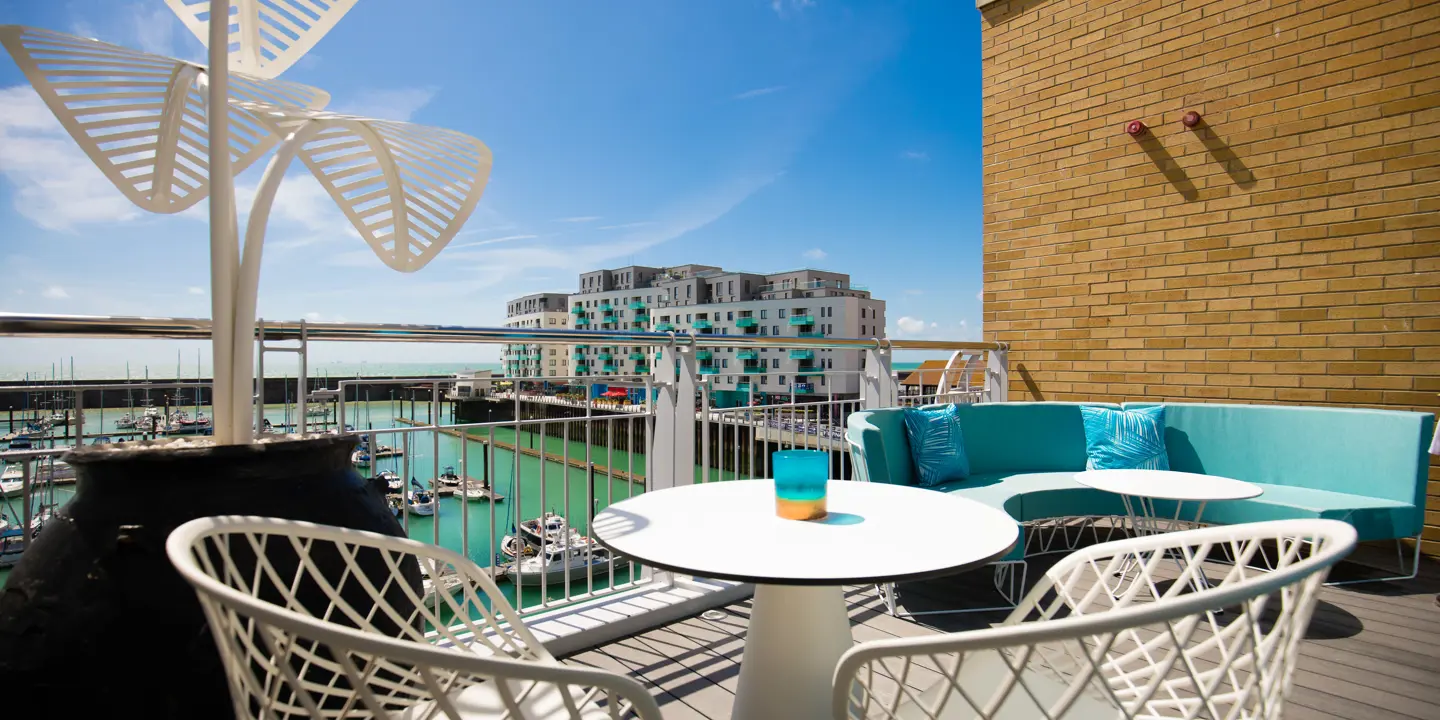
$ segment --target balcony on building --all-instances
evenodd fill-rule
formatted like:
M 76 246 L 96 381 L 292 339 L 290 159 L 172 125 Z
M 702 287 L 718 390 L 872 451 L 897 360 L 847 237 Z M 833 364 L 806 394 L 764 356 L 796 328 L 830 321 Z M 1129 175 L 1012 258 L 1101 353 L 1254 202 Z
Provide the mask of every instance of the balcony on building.
M 709 330 L 714 328 L 712 322 L 706 319 L 697 319 L 692 323 L 692 327 L 697 330 Z
M 758 360 L 759 356 L 758 350 L 750 349 L 742 349 L 735 354 L 738 360 L 749 360 L 751 361 Z
M 813 349 L 793 349 L 789 351 L 789 358 L 799 360 L 813 360 L 815 356 Z
M 675 328 L 674 324 L 669 322 L 661 322 L 655 325 L 654 331 L 659 332 L 673 332 Z
M 588 318 L 583 316 L 579 316 L 575 318 L 574 324 L 578 327 L 583 327 L 591 325 L 591 320 Z
M 711 360 L 713 357 L 713 351 L 706 349 L 699 349 L 695 351 L 695 356 L 697 360 L 704 361 Z
M 748 316 L 743 316 L 736 319 L 736 327 L 747 331 L 747 333 L 751 333 L 755 332 L 758 326 L 758 321 L 756 318 Z
M 788 324 L 792 326 L 807 326 L 815 324 L 815 319 L 813 315 L 804 314 L 796 315 L 792 314 L 788 320 Z
M 628 305 L 629 309 L 638 311 L 645 310 L 647 306 L 644 301 L 637 300 L 633 301 Z

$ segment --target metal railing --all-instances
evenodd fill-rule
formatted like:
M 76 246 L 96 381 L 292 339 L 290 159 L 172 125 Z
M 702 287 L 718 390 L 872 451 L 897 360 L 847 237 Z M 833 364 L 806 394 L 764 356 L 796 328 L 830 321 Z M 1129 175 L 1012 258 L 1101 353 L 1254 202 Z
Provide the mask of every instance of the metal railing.
M 559 397 L 540 389 L 540 382 L 516 378 L 506 391 L 473 394 L 464 401 L 501 402 L 512 408 L 509 419 L 481 422 L 446 421 L 442 401 L 460 377 L 345 380 L 337 388 L 316 392 L 337 403 L 333 431 L 361 434 L 372 452 L 367 474 L 390 468 L 400 478 L 398 516 L 407 529 L 473 557 L 482 565 L 502 573 L 507 539 L 538 518 L 542 539 L 547 512 L 583 534 L 593 512 L 636 493 L 698 482 L 768 477 L 771 451 L 805 447 L 830 452 L 836 478 L 849 478 L 851 467 L 844 439 L 846 417 L 858 409 L 944 401 L 1004 401 L 1007 376 L 1006 345 L 980 342 L 661 333 L 345 323 L 270 323 L 262 325 L 266 342 L 297 342 L 302 365 L 310 342 L 337 341 L 620 346 L 643 346 L 660 350 L 649 374 L 620 377 L 572 376 L 542 379 L 581 387 L 581 397 Z M 533 581 L 516 567 L 515 606 L 529 614 L 670 577 L 611 558 L 599 566 L 588 562 L 550 574 L 543 538 Z M 739 393 L 738 372 L 701 373 L 696 350 L 724 347 L 862 351 L 863 364 L 845 369 L 812 368 L 799 373 L 810 382 L 788 384 L 766 394 L 753 383 Z M 89 317 L 0 314 L 0 336 L 208 339 L 209 321 L 192 319 Z M 393 405 L 385 427 L 367 427 L 379 400 L 359 405 L 361 385 L 399 385 L 429 393 L 427 418 L 409 417 Z M 893 350 L 951 350 L 946 368 L 929 371 L 913 392 L 892 369 Z M 24 460 L 22 527 L 29 527 L 33 512 L 29 498 L 37 489 L 31 463 L 64 450 L 0 454 L 0 461 Z M 644 393 L 641 403 L 630 396 L 613 404 L 594 398 L 593 386 L 621 382 Z M 443 456 L 449 452 L 457 469 L 456 502 L 441 503 Z M 480 487 L 507 497 L 474 512 L 469 491 Z M 436 513 L 419 519 L 410 491 L 430 493 Z M 102 385 L 44 386 L 43 391 L 80 394 Z M 257 383 L 255 423 L 263 427 L 266 408 L 261 383 Z M 396 449 L 389 461 L 379 458 L 381 444 Z M 145 389 L 138 385 L 103 385 L 116 390 Z M 859 391 L 839 393 L 841 379 Z M 581 542 L 587 557 L 598 548 Z M 297 423 L 307 423 L 303 408 Z

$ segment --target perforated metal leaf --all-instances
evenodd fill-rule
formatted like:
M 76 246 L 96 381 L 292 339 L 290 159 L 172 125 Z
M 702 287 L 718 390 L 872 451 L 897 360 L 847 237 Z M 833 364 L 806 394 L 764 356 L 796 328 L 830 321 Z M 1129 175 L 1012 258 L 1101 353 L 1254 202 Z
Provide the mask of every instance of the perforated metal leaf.
M 205 74 L 203 68 L 185 62 L 57 32 L 19 26 L 0 26 L 0 39 L 35 90 L 86 155 L 125 196 L 142 209 L 158 213 L 174 213 L 187 209 L 208 195 L 210 189 L 206 116 Z M 279 140 L 270 130 L 234 101 L 319 109 L 330 100 L 326 92 L 300 84 L 256 78 L 237 73 L 231 76 L 232 106 L 228 110 L 233 173 L 241 173 Z
M 316 44 L 354 5 L 357 0 L 231 0 L 229 20 L 229 69 L 264 78 L 275 78 L 289 68 Z M 208 47 L 208 35 L 210 0 L 166 0 L 168 5 L 195 36 Z
M 306 135 L 298 154 L 376 254 L 388 267 L 410 273 L 424 267 L 457 233 L 481 197 L 491 169 L 492 153 L 481 141 L 458 132 L 414 124 L 242 103 L 243 107 L 281 136 L 303 131 Z

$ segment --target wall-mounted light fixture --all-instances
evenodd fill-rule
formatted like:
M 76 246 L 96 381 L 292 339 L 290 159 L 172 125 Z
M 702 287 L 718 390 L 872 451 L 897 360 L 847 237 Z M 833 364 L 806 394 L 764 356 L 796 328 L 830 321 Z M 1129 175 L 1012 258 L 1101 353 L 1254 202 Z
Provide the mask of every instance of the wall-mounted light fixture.
M 1191 110 L 1185 113 L 1181 119 L 1182 125 L 1189 129 L 1193 129 L 1200 125 L 1202 118 L 1199 112 Z
M 1146 133 L 1148 130 L 1147 126 L 1140 120 L 1132 120 L 1125 125 L 1125 132 L 1126 132 L 1133 137 L 1138 137 Z

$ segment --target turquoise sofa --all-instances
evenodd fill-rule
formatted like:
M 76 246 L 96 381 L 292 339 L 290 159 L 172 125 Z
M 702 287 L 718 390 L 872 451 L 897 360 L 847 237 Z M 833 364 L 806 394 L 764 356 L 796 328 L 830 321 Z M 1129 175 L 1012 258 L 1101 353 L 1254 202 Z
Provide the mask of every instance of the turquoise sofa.
M 1167 403 L 1165 439 L 1171 469 L 1234 478 L 1259 484 L 1265 492 L 1255 499 L 1209 503 L 1202 518 L 1207 523 L 1226 524 L 1296 518 L 1328 518 L 1346 521 L 1355 527 L 1361 540 L 1392 540 L 1419 536 L 1424 520 L 1429 444 L 1435 417 L 1427 413 L 1293 406 Z M 1073 477 L 1087 465 L 1081 403 L 1015 402 L 960 405 L 958 411 L 971 468 L 970 479 L 935 486 L 933 490 L 964 496 L 1006 511 L 1021 524 L 1066 517 L 1126 514 L 1118 496 L 1079 485 Z M 856 480 L 914 485 L 915 474 L 900 407 L 856 412 L 849 416 L 847 434 Z M 1087 404 L 1115 408 L 1149 407 L 1158 403 Z M 1022 544 L 1001 561 L 1016 562 L 1028 553 Z M 1157 503 L 1157 513 L 1175 512 L 1173 506 Z

